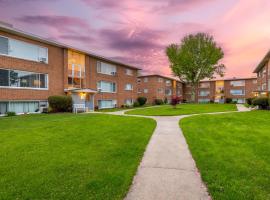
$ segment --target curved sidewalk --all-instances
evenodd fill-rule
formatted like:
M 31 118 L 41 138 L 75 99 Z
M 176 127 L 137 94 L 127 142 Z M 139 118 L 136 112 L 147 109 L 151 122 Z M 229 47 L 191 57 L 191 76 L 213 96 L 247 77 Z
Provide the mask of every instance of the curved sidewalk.
M 180 127 L 179 126 L 179 120 L 185 117 L 192 116 L 190 115 L 185 115 L 181 116 L 155 117 L 150 117 L 157 121 L 157 126 L 148 145 L 136 175 L 133 180 L 133 183 L 125 199 L 128 200 L 202 200 L 211 199 L 207 191 L 206 187 L 201 179 L 200 174 L 196 166 Z M 242 105 L 237 105 L 238 111 L 250 111 Z M 111 114 L 123 115 L 125 111 L 120 111 Z M 219 113 L 208 113 L 211 114 L 221 114 Z M 221 112 L 225 114 L 229 112 Z

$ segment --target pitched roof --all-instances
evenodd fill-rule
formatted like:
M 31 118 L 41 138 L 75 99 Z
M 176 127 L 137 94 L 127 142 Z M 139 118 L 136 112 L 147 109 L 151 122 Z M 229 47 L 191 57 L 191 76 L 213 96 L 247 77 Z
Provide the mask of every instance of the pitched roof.
M 55 46 L 62 48 L 71 49 L 77 51 L 81 53 L 86 54 L 95 58 L 112 63 L 117 64 L 131 68 L 135 69 L 140 70 L 141 68 L 135 66 L 120 62 L 116 60 L 108 58 L 102 56 L 89 51 L 87 51 L 73 47 L 50 39 L 46 39 L 36 35 L 29 33 L 23 31 L 15 28 L 11 25 L 1 22 L 0 25 L 0 31 L 2 31 L 20 36 L 33 40 L 41 42 L 47 44 Z
M 269 60 L 270 58 L 270 49 L 258 65 L 253 72 L 256 73 L 260 71 L 265 65 Z

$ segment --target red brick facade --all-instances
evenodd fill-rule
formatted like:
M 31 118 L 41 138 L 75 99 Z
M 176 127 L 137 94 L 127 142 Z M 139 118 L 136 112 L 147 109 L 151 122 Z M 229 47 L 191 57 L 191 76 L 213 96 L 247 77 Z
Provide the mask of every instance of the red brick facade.
M 138 96 L 142 96 L 147 98 L 147 103 L 151 104 L 154 103 L 155 99 L 160 99 L 164 101 L 166 98 L 169 102 L 172 98 L 174 96 L 178 97 L 182 99 L 183 97 L 183 83 L 177 80 L 167 77 L 159 75 L 149 75 L 147 76 L 139 76 L 137 81 L 138 85 Z
M 48 48 L 48 63 L 44 63 L 17 58 L 4 55 L 0 55 L 0 69 L 7 69 L 48 74 L 48 89 L 18 88 L 4 87 L 0 87 L 0 101 L 26 101 L 31 100 L 42 101 L 46 101 L 50 95 L 66 95 L 65 89 L 68 89 L 68 50 L 72 48 L 49 41 L 44 40 L 32 35 L 26 35 L 16 31 L 0 27 L 0 36 L 15 39 L 19 41 L 23 41 L 29 44 L 39 45 L 39 46 Z M 116 100 L 117 104 L 117 107 L 123 106 L 126 100 L 136 101 L 137 97 L 137 74 L 139 69 L 135 67 L 123 64 L 101 57 L 76 50 L 74 50 L 85 55 L 85 76 L 83 84 L 83 88 L 88 88 L 97 91 L 97 81 L 103 81 L 114 82 L 117 88 L 115 93 L 107 93 L 97 92 L 94 97 L 94 103 L 96 107 L 98 100 Z M 114 75 L 110 75 L 102 74 L 97 72 L 97 61 L 101 61 L 105 63 L 109 63 L 116 66 L 117 73 Z M 126 84 L 131 84 L 133 88 L 130 91 L 125 89 Z M 131 70 L 132 75 L 125 74 L 127 69 Z

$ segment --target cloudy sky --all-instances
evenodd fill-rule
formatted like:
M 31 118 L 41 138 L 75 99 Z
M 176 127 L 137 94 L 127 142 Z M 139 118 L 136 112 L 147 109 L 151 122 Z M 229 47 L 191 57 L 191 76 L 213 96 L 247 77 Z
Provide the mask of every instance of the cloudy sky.
M 121 1 L 111 0 L 0 0 L 0 20 L 13 24 L 16 28 L 77 47 L 86 50 L 125 62 L 143 68 L 146 73 L 159 73 L 170 75 L 169 65 L 165 53 L 165 47 L 171 43 L 179 43 L 182 37 L 189 33 L 206 32 L 212 35 L 225 52 L 225 56 L 222 61 L 227 67 L 226 77 L 236 77 L 253 76 L 252 71 L 270 47 L 270 0 L 264 0 L 142 0 L 125 0 Z

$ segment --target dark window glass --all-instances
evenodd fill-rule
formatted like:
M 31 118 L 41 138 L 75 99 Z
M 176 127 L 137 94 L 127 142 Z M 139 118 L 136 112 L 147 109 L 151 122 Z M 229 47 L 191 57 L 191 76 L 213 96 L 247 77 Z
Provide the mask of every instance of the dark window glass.
M 8 79 L 9 74 L 9 70 L 1 69 L 0 70 L 0 86 L 9 86 L 9 77 Z
M 0 54 L 3 54 L 8 55 L 8 38 L 2 37 L 0 35 Z
M 1 115 L 6 113 L 8 110 L 8 102 L 0 102 L 0 113 Z

